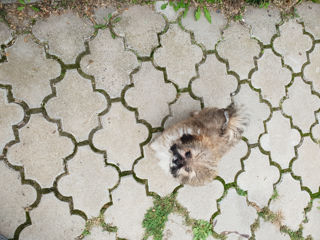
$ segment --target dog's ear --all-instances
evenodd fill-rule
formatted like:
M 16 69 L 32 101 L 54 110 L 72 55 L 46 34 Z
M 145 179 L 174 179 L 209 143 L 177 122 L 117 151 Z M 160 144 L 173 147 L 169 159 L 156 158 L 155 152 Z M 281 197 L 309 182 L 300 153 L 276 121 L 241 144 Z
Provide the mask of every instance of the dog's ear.
M 189 134 L 183 134 L 181 138 L 180 139 L 182 144 L 186 144 L 191 142 L 195 140 L 197 138 L 193 135 Z

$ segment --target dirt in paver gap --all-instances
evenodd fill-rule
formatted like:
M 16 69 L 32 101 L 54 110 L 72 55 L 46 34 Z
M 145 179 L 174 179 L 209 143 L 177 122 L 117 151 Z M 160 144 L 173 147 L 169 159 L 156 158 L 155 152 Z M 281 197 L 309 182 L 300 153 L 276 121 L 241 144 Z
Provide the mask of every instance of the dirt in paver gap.
M 156 1 L 136 0 L 57 0 L 43 0 L 36 3 L 28 4 L 28 0 L 22 0 L 17 3 L 11 4 L 4 4 L 0 3 L 0 21 L 6 21 L 12 29 L 21 32 L 30 31 L 32 24 L 38 19 L 47 17 L 53 14 L 61 14 L 67 9 L 72 9 L 79 13 L 80 16 L 87 16 L 93 23 L 94 21 L 93 16 L 95 8 L 104 7 L 110 7 L 116 9 L 120 12 L 126 9 L 131 5 L 140 4 L 151 4 Z M 196 7 L 201 7 L 205 5 L 209 8 L 213 8 L 222 11 L 227 17 L 232 18 L 237 15 L 240 16 L 245 10 L 245 6 L 249 3 L 257 5 L 257 4 L 269 1 L 261 0 L 230 0 L 212 1 L 218 3 L 209 3 L 211 1 L 189 0 L 190 4 Z M 294 11 L 294 6 L 302 0 L 271 0 L 272 3 L 281 9 L 284 13 L 289 13 Z M 25 3 L 27 4 L 22 4 L 21 2 Z

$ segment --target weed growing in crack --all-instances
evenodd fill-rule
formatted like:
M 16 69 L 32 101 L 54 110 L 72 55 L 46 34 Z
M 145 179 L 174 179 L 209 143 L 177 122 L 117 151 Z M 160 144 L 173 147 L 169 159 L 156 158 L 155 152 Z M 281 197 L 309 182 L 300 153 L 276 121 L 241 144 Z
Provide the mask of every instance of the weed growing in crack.
M 25 6 L 26 8 L 27 3 L 30 3 L 30 0 L 18 0 L 20 5 L 20 6 L 17 7 L 17 10 L 21 11 L 24 10 Z M 31 5 L 30 8 L 36 12 L 39 12 L 40 10 L 39 8 L 33 5 Z
M 208 222 L 204 220 L 197 220 L 194 225 L 193 228 L 193 236 L 194 234 L 193 240 L 203 240 L 207 239 L 208 236 L 213 234 L 212 227 L 212 225 Z
M 163 231 L 166 223 L 168 219 L 168 216 L 172 211 L 174 207 L 175 203 L 175 195 L 170 195 L 172 196 L 167 196 L 163 198 L 156 198 L 154 201 L 154 206 L 147 210 L 147 214 L 146 212 L 142 225 L 146 229 L 146 233 L 144 239 L 146 239 L 150 236 L 154 236 L 153 237 L 154 240 L 161 240 L 163 236 Z
M 274 190 L 273 195 L 271 197 L 272 200 L 274 200 L 278 198 L 279 196 L 278 192 L 276 191 L 278 190 Z
M 305 239 L 302 235 L 302 230 L 303 230 L 301 226 L 298 231 L 293 231 L 288 228 L 289 227 L 283 226 L 280 228 L 280 231 L 286 233 L 290 236 L 291 240 L 305 240 Z
M 258 211 L 258 215 L 266 221 L 268 221 L 279 226 L 281 226 L 281 223 L 283 219 L 283 216 L 281 212 L 279 212 L 275 213 L 271 211 L 271 210 L 266 207 L 259 212 Z

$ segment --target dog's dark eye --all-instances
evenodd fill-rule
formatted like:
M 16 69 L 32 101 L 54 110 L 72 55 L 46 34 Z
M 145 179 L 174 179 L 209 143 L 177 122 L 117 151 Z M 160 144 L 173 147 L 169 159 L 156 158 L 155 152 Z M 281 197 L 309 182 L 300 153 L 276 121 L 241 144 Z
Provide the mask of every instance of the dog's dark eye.
M 187 158 L 191 158 L 192 154 L 191 155 L 191 151 L 187 151 L 185 154 L 186 159 Z

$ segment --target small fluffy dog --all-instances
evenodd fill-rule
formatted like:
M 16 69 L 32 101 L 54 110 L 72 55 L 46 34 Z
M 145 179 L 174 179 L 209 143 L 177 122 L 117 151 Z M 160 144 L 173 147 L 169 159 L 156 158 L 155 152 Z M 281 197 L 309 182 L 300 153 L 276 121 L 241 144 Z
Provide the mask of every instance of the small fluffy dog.
M 244 130 L 248 123 L 248 117 L 239 106 L 233 103 L 224 109 L 212 108 L 204 108 L 203 110 L 191 113 L 189 118 L 175 124 L 167 129 L 149 145 L 155 152 L 156 157 L 160 160 L 160 166 L 171 173 L 173 177 L 178 179 L 181 183 L 196 186 L 200 186 L 212 181 L 217 175 L 217 163 L 228 150 L 239 141 Z

